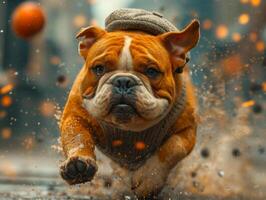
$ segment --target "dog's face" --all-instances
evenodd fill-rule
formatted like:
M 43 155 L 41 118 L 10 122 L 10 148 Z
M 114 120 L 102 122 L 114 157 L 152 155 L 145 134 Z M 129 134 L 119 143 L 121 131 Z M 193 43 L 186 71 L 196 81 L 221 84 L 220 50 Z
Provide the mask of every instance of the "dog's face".
M 176 72 L 178 68 L 185 64 L 186 53 L 195 46 L 199 38 L 199 23 L 194 21 L 186 28 L 180 32 L 170 32 L 158 36 L 154 36 L 139 32 L 108 32 L 96 27 L 90 27 L 82 30 L 78 33 L 77 38 L 82 38 L 79 44 L 79 53 L 85 60 L 85 73 L 82 80 L 81 91 L 83 99 L 83 105 L 89 113 L 97 119 L 124 130 L 139 131 L 149 128 L 165 117 L 170 110 L 178 94 L 181 80 Z

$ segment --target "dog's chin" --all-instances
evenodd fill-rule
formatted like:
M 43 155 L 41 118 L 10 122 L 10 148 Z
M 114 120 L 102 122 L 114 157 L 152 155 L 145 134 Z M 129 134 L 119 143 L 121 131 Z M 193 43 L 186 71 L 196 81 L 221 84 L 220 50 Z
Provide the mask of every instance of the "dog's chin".
M 150 123 L 147 120 L 140 116 L 137 110 L 134 106 L 128 104 L 120 103 L 122 104 L 118 104 L 111 107 L 109 113 L 104 117 L 100 120 L 113 127 L 118 128 L 122 130 L 129 131 L 139 132 L 144 130 L 147 129 Z
M 120 104 L 115 105 L 110 109 L 110 113 L 108 114 L 112 115 L 116 122 L 120 124 L 125 124 L 131 121 L 137 114 L 137 113 L 136 109 L 132 106 L 127 104 L 122 103 Z

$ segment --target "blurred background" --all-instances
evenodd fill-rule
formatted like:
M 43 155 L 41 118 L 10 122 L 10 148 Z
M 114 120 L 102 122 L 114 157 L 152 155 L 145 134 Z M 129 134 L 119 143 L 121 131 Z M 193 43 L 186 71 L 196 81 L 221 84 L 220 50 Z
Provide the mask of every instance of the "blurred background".
M 45 25 L 38 34 L 26 39 L 19 37 L 12 27 L 12 17 L 16 8 L 25 1 L 19 0 L 0 0 L 0 199 L 32 198 L 57 199 L 71 198 L 86 199 L 88 194 L 98 199 L 100 194 L 111 199 L 114 188 L 118 191 L 122 188 L 106 175 L 98 177 L 105 191 L 100 191 L 96 181 L 91 184 L 98 189 L 93 191 L 79 187 L 67 187 L 58 177 L 58 164 L 63 158 L 60 153 L 58 122 L 73 81 L 83 64 L 83 59 L 78 56 L 75 34 L 83 27 L 91 25 L 104 26 L 104 18 L 114 10 L 123 7 L 141 8 L 160 12 L 180 29 L 184 28 L 192 19 L 197 18 L 201 23 L 201 39 L 199 45 L 191 52 L 192 58 L 190 62 L 191 75 L 197 90 L 199 105 L 199 120 L 198 143 L 192 154 L 177 166 L 161 195 L 163 198 L 202 199 L 266 199 L 266 116 L 265 112 L 266 86 L 266 53 L 265 49 L 266 35 L 266 1 L 262 0 L 163 0 L 77 0 L 73 1 L 63 0 L 45 0 L 35 1 L 45 16 Z M 129 195 L 124 198 L 133 198 Z

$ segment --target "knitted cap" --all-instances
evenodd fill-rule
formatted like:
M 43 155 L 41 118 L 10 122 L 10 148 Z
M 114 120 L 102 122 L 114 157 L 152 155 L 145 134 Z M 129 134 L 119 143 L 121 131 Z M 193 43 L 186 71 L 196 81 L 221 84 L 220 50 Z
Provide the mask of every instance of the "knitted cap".
M 154 35 L 158 35 L 167 32 L 176 31 L 178 30 L 173 24 L 163 17 L 160 13 L 156 12 L 152 12 L 141 9 L 122 8 L 115 11 L 110 14 L 105 20 L 105 26 L 106 30 L 110 32 L 120 30 L 139 30 Z

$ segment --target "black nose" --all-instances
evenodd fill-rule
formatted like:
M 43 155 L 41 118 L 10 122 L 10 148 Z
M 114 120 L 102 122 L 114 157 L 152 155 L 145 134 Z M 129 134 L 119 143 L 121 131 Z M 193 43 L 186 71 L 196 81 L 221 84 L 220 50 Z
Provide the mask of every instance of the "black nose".
M 126 94 L 130 92 L 133 86 L 137 85 L 136 79 L 135 81 L 132 77 L 124 76 L 119 76 L 115 78 L 112 82 L 112 84 L 113 84 L 115 88 L 118 93 L 123 94 L 125 93 Z

